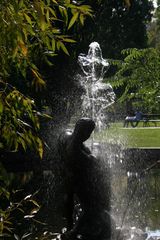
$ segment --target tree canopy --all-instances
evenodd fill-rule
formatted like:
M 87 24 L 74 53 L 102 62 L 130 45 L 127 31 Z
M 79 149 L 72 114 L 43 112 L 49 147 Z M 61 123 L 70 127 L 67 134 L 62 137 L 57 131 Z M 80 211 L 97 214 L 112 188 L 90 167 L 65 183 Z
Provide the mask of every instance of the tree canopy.
M 113 78 L 113 87 L 118 88 L 123 87 L 123 90 L 120 99 L 122 102 L 131 99 L 129 100 L 137 101 L 137 106 L 147 112 L 156 112 L 160 110 L 160 54 L 159 50 L 153 48 L 141 49 L 140 50 L 133 48 L 135 49 L 126 49 L 122 51 L 124 57 L 124 61 L 113 61 L 113 64 L 118 65 L 119 69 Z
M 82 40 L 83 48 L 88 45 L 90 42 L 95 41 L 99 42 L 103 52 L 103 56 L 116 59 L 121 57 L 121 51 L 126 48 L 143 48 L 147 47 L 147 25 L 151 20 L 153 9 L 153 5 L 152 1 L 146 0 L 142 1 L 136 0 L 128 1 L 129 5 L 125 5 L 125 1 L 121 0 L 101 0 L 99 8 L 96 3 L 92 3 L 92 1 L 89 1 L 94 11 L 95 18 L 87 20 L 88 24 L 82 29 L 82 34 L 83 42 Z
M 115 91 L 117 91 L 120 102 L 126 102 L 130 101 L 134 103 L 135 107 L 140 108 L 147 112 L 156 112 L 160 110 L 159 106 L 160 104 L 160 75 L 159 66 L 160 68 L 159 47 L 159 6 L 155 9 L 152 21 L 146 25 L 147 35 L 148 33 L 148 39 L 147 46 L 144 46 L 139 49 L 135 48 L 124 49 L 122 52 L 122 56 L 123 56 L 122 60 L 110 61 L 119 68 L 113 78 L 113 86 L 115 87 Z
M 92 8 L 88 5 L 82 4 L 80 5 L 69 0 L 60 1 L 54 0 L 35 0 L 31 1 L 27 0 L 2 0 L 0 4 L 0 49 L 1 53 L 0 58 L 0 66 L 1 64 L 0 74 L 0 149 L 15 151 L 21 146 L 25 151 L 28 145 L 29 146 L 37 149 L 41 157 L 43 152 L 42 146 L 42 142 L 38 135 L 39 125 L 39 115 L 34 101 L 31 97 L 32 88 L 36 92 L 43 90 L 46 86 L 45 75 L 44 77 L 39 67 L 40 62 L 46 63 L 51 65 L 54 62 L 49 60 L 53 58 L 61 51 L 68 55 L 69 55 L 66 45 L 76 42 L 66 33 L 75 25 L 83 25 L 86 17 L 88 16 L 92 16 Z

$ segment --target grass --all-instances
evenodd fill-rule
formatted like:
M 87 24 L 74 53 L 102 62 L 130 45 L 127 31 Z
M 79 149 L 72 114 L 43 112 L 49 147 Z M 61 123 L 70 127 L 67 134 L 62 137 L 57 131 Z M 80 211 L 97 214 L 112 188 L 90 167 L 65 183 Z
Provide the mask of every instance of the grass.
M 100 134 L 97 135 L 97 138 L 114 144 L 115 143 L 124 145 L 124 147 L 141 148 L 160 148 L 160 124 L 158 125 L 157 123 L 157 127 L 153 127 L 155 126 L 150 124 L 150 126 L 148 127 L 143 127 L 141 123 L 138 127 L 134 128 L 131 127 L 127 128 L 123 128 L 123 123 L 121 122 L 117 122 L 119 123 L 112 123 L 109 129 L 107 129 Z

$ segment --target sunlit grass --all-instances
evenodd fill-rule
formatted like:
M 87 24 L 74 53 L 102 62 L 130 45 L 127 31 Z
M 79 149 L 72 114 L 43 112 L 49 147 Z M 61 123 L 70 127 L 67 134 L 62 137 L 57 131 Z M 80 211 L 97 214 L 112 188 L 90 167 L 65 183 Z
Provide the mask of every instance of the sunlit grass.
M 160 147 L 160 124 L 159 125 L 157 124 L 158 127 L 154 127 L 154 124 L 150 125 L 150 127 L 143 127 L 142 122 L 138 127 L 134 128 L 131 127 L 127 128 L 123 128 L 123 123 L 121 122 L 117 122 L 119 123 L 112 123 L 109 128 L 104 131 L 100 134 L 97 135 L 97 138 L 100 138 L 107 142 L 124 145 L 124 147 L 137 147 L 141 148 L 142 147 L 153 148 Z

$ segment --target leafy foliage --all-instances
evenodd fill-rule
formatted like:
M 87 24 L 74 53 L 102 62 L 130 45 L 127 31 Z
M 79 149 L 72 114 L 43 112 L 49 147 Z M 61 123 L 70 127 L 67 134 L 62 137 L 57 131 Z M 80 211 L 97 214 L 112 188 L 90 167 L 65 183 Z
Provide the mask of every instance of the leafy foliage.
M 32 0 L 34 1 L 26 0 L 2 0 L 0 4 L 0 52 L 0 63 L 1 67 L 0 72 L 0 131 L 1 135 L 0 140 L 0 148 L 8 150 L 17 151 L 20 146 L 26 151 L 27 146 L 37 149 L 41 158 L 43 153 L 43 144 L 37 133 L 39 129 L 39 118 L 34 101 L 28 96 L 31 88 L 35 89 L 37 92 L 43 90 L 46 86 L 45 78 L 39 69 L 39 62 L 45 62 L 48 64 L 52 65 L 51 59 L 61 51 L 68 55 L 70 55 L 66 45 L 74 43 L 76 41 L 68 36 L 67 31 L 76 24 L 83 25 L 86 17 L 88 16 L 92 16 L 92 10 L 89 5 L 73 3 L 69 0 Z M 25 94 L 20 91 L 24 89 Z
M 34 57 L 38 55 L 37 54 L 36 49 L 44 59 L 49 55 L 53 56 L 57 50 L 61 50 L 68 54 L 67 48 L 65 46 L 66 43 L 72 43 L 75 41 L 69 38 L 65 33 L 67 28 L 71 28 L 77 20 L 82 24 L 84 24 L 84 20 L 87 15 L 91 16 L 92 11 L 89 5 L 84 5 L 79 6 L 72 4 L 70 0 L 62 1 L 51 0 L 45 1 L 39 0 L 35 0 L 31 3 L 29 0 L 25 1 L 24 0 L 8 1 L 3 0 L 0 5 L 0 13 L 1 11 L 0 19 L 1 39 L 0 37 L 1 55 L 0 60 L 2 68 L 1 69 L 1 75 L 6 76 L 10 73 L 10 64 L 14 62 L 16 66 L 22 73 L 24 76 L 26 73 L 25 69 L 29 67 L 37 81 L 39 82 L 39 85 L 43 84 L 39 74 L 37 74 L 38 71 L 36 67 L 33 62 Z
M 1 81 L 2 87 L 0 93 L 0 100 L 1 98 L 0 105 L 0 149 L 3 149 L 11 151 L 17 151 L 20 146 L 25 150 L 28 147 L 36 148 L 38 151 L 40 156 L 42 157 L 43 151 L 42 141 L 38 136 L 38 131 L 40 127 L 38 117 L 36 110 L 34 101 L 30 98 L 26 97 L 17 90 L 9 85 Z
M 155 111 L 159 110 L 160 92 L 160 55 L 159 50 L 152 48 L 146 49 L 126 49 L 122 51 L 124 57 L 124 61 L 112 61 L 112 63 L 118 67 L 118 71 L 116 73 L 113 78 L 113 86 L 116 88 L 123 87 L 123 92 L 120 98 L 122 102 L 128 99 L 134 99 L 139 100 L 138 103 L 142 107 L 149 111 Z
M 23 229 L 23 236 L 21 237 L 17 234 L 15 229 L 18 225 L 22 227 L 26 220 L 31 222 L 32 223 L 38 221 L 34 218 L 40 209 L 40 206 L 35 199 L 37 193 L 27 195 L 19 200 L 17 200 L 17 194 L 18 194 L 23 191 L 21 190 L 14 190 L 10 191 L 9 188 L 10 180 L 12 179 L 9 179 L 7 174 L 1 165 L 0 174 L 0 179 L 1 183 L 0 190 L 0 203 L 1 201 L 0 210 L 0 238 L 4 239 L 8 238 L 13 239 L 22 239 L 26 238 L 32 234 L 25 233 Z

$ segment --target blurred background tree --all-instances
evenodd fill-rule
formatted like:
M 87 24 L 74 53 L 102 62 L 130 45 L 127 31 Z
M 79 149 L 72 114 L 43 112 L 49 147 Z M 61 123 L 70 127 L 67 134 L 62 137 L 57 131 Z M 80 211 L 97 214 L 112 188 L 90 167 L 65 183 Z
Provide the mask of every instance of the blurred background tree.
M 159 21 L 160 14 L 159 13 L 159 0 L 157 3 L 157 8 L 152 13 L 153 17 L 149 23 L 149 18 L 146 18 L 148 22 L 144 25 L 146 29 L 145 32 L 146 43 L 140 47 L 136 48 L 130 48 L 122 51 L 123 61 L 113 61 L 114 66 L 118 67 L 116 73 L 113 78 L 113 85 L 117 94 L 118 98 L 121 103 L 129 103 L 129 109 L 125 109 L 130 112 L 136 109 L 140 109 L 147 113 L 158 113 L 160 110 L 159 105 L 160 107 L 160 67 L 159 63 L 160 61 L 159 56 L 159 52 L 160 48 L 159 41 L 160 32 Z
M 148 36 L 149 42 L 148 40 L 149 46 L 154 47 L 160 49 L 160 1 L 158 0 L 157 2 L 157 6 L 154 12 L 153 19 L 148 26 Z
M 92 7 L 94 11 L 95 19 L 87 19 L 88 24 L 86 24 L 82 30 L 82 39 L 83 49 L 87 47 L 91 41 L 95 41 L 99 42 L 104 56 L 115 59 L 121 57 L 121 50 L 134 47 L 138 48 L 142 48 L 147 47 L 147 25 L 151 20 L 153 8 L 153 2 L 148 0 L 141 1 L 135 0 L 130 1 L 128 5 L 125 3 L 128 1 L 118 0 L 101 0 L 99 7 L 95 2 L 93 5 L 92 1 L 88 1 Z
M 115 88 L 119 88 L 124 89 L 123 90 L 119 99 L 119 102 L 132 101 L 135 109 L 143 110 L 143 112 L 152 113 L 159 113 L 160 109 L 160 54 L 159 49 L 154 48 L 138 49 L 128 49 L 121 51 L 124 57 L 123 61 L 113 61 L 113 65 L 114 64 L 119 67 L 118 71 L 116 73 L 113 78 L 113 82 L 112 83 Z

